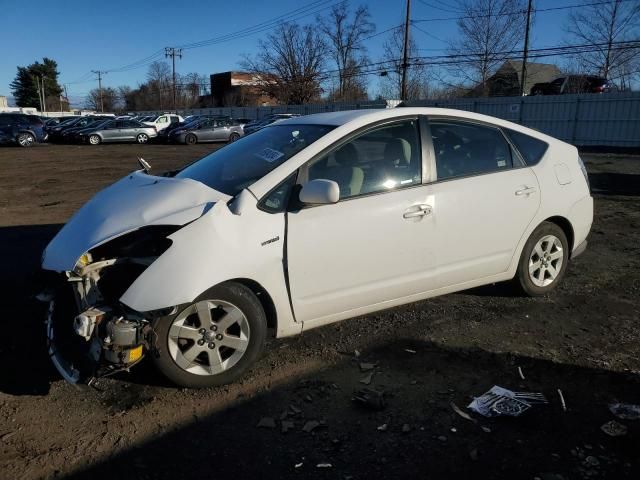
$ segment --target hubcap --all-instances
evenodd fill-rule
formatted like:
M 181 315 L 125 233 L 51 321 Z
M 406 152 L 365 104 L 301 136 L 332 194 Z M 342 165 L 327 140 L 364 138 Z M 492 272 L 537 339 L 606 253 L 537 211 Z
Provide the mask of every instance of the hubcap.
M 99 140 L 97 136 L 91 136 L 89 140 L 90 140 L 90 143 L 95 145 L 98 144 Z
M 529 263 L 529 275 L 532 282 L 539 287 L 544 287 L 549 285 L 555 281 L 561 269 L 564 259 L 564 252 L 561 241 L 553 235 L 546 235 L 537 242 L 530 256 Z
M 31 135 L 26 134 L 20 136 L 18 141 L 21 146 L 28 146 L 32 144 L 33 143 L 33 139 L 31 136 Z
M 249 344 L 250 330 L 247 318 L 239 308 L 227 302 L 216 300 L 203 300 L 188 307 L 177 316 L 169 330 L 168 347 L 171 356 L 177 365 L 187 372 L 198 375 L 216 375 L 232 367 L 242 358 Z
M 138 137 L 138 142 L 141 143 L 146 143 L 148 139 L 147 135 L 143 134 L 140 134 Z

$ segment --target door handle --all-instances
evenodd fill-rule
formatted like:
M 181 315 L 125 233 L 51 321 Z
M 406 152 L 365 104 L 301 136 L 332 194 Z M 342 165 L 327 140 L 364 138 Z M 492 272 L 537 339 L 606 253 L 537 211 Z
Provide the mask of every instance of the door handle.
M 406 210 L 403 214 L 403 218 L 407 219 L 419 217 L 423 217 L 429 215 L 432 211 L 432 206 L 424 204 L 418 204 L 420 205 L 415 205 Z
M 528 186 L 526 186 L 523 188 L 515 191 L 515 195 L 518 196 L 527 195 L 527 196 L 535 192 L 537 189 L 534 187 Z

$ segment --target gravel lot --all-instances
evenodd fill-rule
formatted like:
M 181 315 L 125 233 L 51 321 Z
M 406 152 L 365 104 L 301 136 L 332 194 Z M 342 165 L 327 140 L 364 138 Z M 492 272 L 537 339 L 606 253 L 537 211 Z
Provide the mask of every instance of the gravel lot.
M 611 437 L 602 432 L 601 425 L 616 418 L 607 409 L 612 400 L 640 404 L 640 157 L 585 155 L 596 200 L 596 216 L 587 251 L 572 264 L 563 284 L 550 297 L 531 299 L 514 296 L 507 286 L 497 285 L 430 300 L 329 326 L 291 339 L 273 340 L 261 362 L 239 383 L 219 389 L 192 391 L 173 388 L 144 363 L 131 372 L 100 381 L 98 390 L 77 388 L 62 381 L 48 362 L 44 340 L 44 310 L 33 299 L 35 274 L 43 247 L 72 213 L 98 190 L 137 167 L 136 156 L 143 156 L 158 172 L 185 164 L 217 146 L 112 145 L 100 147 L 44 145 L 28 149 L 0 148 L 0 290 L 4 309 L 0 319 L 0 478 L 240 478 L 452 478 L 567 479 L 592 478 L 640 478 L 640 420 L 617 420 L 628 428 L 625 436 Z M 451 403 L 465 410 L 470 400 L 496 384 L 507 388 L 545 393 L 550 404 L 534 407 L 519 418 L 465 419 L 453 411 Z M 372 371 L 371 388 L 385 391 L 386 408 L 376 411 L 358 406 L 351 398 Z M 562 389 L 568 411 L 562 410 L 557 389 Z M 362 362 L 375 364 L 373 370 L 362 372 Z

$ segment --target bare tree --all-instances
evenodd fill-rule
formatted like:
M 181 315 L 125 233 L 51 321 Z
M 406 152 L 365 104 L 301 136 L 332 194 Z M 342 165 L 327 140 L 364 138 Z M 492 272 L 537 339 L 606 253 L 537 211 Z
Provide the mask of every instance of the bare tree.
M 319 98 L 321 91 L 322 70 L 326 51 L 326 46 L 320 35 L 310 26 L 302 27 L 294 22 L 281 25 L 264 40 L 260 41 L 257 55 L 252 58 L 246 56 L 242 66 L 256 78 L 258 87 L 262 93 L 277 99 L 280 103 L 291 104 L 302 104 Z
M 113 112 L 118 110 L 118 102 L 119 98 L 118 93 L 114 88 L 106 87 L 102 89 L 102 102 L 105 112 Z M 97 111 L 101 109 L 101 103 L 100 90 L 97 87 L 89 92 L 86 99 L 86 108 Z
M 618 43 L 637 39 L 640 32 L 640 3 L 620 0 L 615 0 L 601 4 L 581 7 L 570 14 L 569 23 L 567 31 L 577 42 L 593 45 L 593 50 L 575 56 L 583 71 L 598 74 L 608 79 L 620 79 L 622 84 L 630 82 L 630 77 L 638 66 L 640 58 L 640 48 L 627 45 Z
M 483 96 L 488 95 L 489 90 L 487 80 L 508 57 L 515 55 L 507 53 L 517 50 L 523 38 L 526 19 L 526 6 L 523 0 L 458 0 L 458 9 L 463 15 L 457 20 L 458 34 L 456 39 L 450 42 L 449 53 L 456 57 L 450 68 L 453 74 L 465 82 L 480 86 Z
M 157 101 L 154 108 L 162 109 L 164 105 L 169 105 L 170 101 L 169 94 L 169 86 L 171 83 L 171 69 L 168 63 L 164 61 L 155 61 L 150 64 L 147 73 L 147 83 L 150 89 L 154 91 L 156 95 Z
M 375 26 L 372 22 L 368 8 L 365 4 L 360 6 L 351 14 L 347 3 L 340 3 L 332 8 L 327 17 L 319 17 L 318 22 L 320 29 L 328 39 L 328 49 L 334 59 L 338 73 L 337 88 L 331 97 L 335 100 L 350 100 L 366 98 L 366 82 L 361 78 L 360 73 L 362 69 L 368 62 L 364 40 L 375 31 Z
M 383 45 L 383 61 L 387 68 L 383 73 L 384 76 L 381 82 L 381 92 L 382 96 L 388 99 L 399 99 L 401 95 L 402 73 L 404 34 L 404 26 L 393 31 L 390 38 L 387 39 Z M 407 72 L 407 100 L 415 100 L 429 98 L 429 84 L 426 66 L 417 59 L 418 53 L 418 48 L 416 42 L 410 37 L 408 45 L 408 50 L 409 66 Z

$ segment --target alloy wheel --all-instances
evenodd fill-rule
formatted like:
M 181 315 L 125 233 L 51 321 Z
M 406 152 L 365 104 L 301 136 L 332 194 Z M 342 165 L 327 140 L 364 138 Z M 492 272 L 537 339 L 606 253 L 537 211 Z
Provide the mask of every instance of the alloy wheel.
M 561 270 L 564 259 L 564 250 L 560 239 L 553 235 L 545 235 L 537 242 L 530 255 L 529 262 L 529 276 L 534 285 L 538 287 L 546 287 L 555 281 Z
M 233 367 L 243 356 L 249 344 L 250 332 L 249 322 L 243 312 L 236 306 L 228 302 L 217 300 L 203 300 L 189 306 L 175 318 L 169 330 L 168 343 L 168 349 L 172 359 L 180 368 L 192 374 L 209 376 L 219 374 Z
M 27 147 L 31 146 L 34 142 L 35 140 L 34 138 L 31 134 L 25 133 L 18 136 L 18 142 L 21 147 Z

